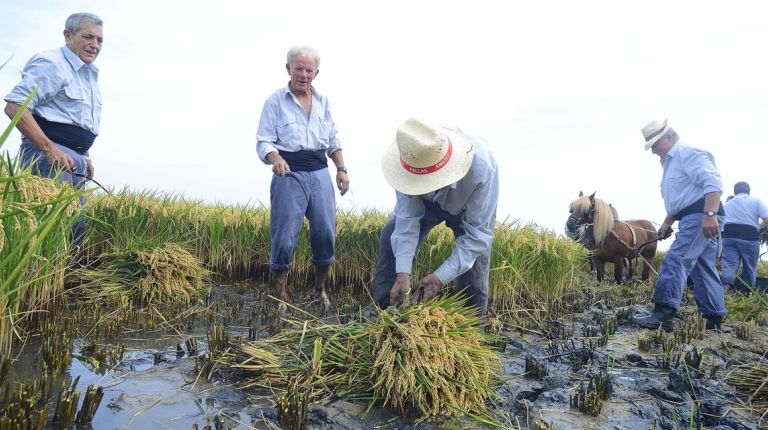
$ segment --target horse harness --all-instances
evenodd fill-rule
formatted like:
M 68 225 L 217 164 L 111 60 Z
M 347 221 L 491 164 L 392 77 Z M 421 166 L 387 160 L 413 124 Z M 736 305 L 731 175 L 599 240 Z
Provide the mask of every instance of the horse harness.
M 610 229 L 609 235 L 626 247 L 630 254 L 627 258 L 632 259 L 638 257 L 642 258 L 655 273 L 658 274 L 653 268 L 652 264 L 641 254 L 642 249 L 649 244 L 657 241 L 661 238 L 657 238 L 641 243 L 639 246 L 635 247 L 627 243 L 616 234 L 613 229 Z M 596 212 L 594 205 L 590 205 L 588 209 L 584 213 L 584 218 L 577 217 L 572 213 L 569 217 L 568 221 L 572 221 L 578 226 L 586 226 L 594 224 L 594 216 Z M 632 234 L 632 243 L 633 245 L 637 243 L 637 235 L 634 227 L 624 221 L 618 220 L 617 221 L 627 226 Z M 590 252 L 590 259 L 592 259 L 592 252 Z M 587 235 L 588 239 L 591 235 Z
M 624 221 L 615 220 L 627 226 L 631 233 L 632 237 L 631 244 L 629 244 L 618 236 L 612 228 L 608 234 L 624 246 L 631 252 L 630 258 L 634 258 L 640 255 L 642 248 L 647 245 L 659 239 L 656 239 L 643 243 L 636 247 L 635 246 L 637 242 L 637 237 L 636 228 Z M 575 225 L 579 226 L 590 225 L 594 224 L 594 216 L 596 212 L 594 205 L 590 205 L 588 209 L 584 213 L 584 218 L 577 217 L 573 214 L 570 215 L 568 220 L 573 221 Z
M 612 228 L 609 233 L 613 238 L 623 245 L 630 251 L 634 254 L 639 254 L 640 250 L 635 248 L 634 246 L 637 242 L 637 236 L 635 230 L 631 225 L 624 221 L 616 220 L 620 223 L 626 225 L 629 229 L 632 235 L 632 239 L 631 241 L 632 245 L 628 244 L 623 240 L 615 233 Z

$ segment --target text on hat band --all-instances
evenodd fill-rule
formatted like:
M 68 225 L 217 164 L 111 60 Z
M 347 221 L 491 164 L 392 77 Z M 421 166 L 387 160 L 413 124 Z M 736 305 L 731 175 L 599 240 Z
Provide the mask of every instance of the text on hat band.
M 437 163 L 430 166 L 422 167 L 415 167 L 410 165 L 400 158 L 401 165 L 408 171 L 413 174 L 427 174 L 435 172 L 439 170 L 447 164 L 451 157 L 452 153 L 452 143 L 448 137 L 448 146 L 447 151 L 444 157 L 439 161 Z

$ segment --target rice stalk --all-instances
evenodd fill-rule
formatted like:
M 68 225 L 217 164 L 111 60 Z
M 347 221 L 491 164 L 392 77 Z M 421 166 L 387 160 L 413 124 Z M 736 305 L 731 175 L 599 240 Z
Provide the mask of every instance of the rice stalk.
M 69 252 L 70 226 L 74 216 L 78 211 L 78 198 L 88 192 L 77 192 L 55 180 L 33 176 L 30 170 L 22 168 L 20 158 L 7 156 L 0 159 L 0 355 L 8 352 L 11 345 L 13 328 L 26 320 L 39 317 L 42 313 L 37 311 L 49 309 L 63 290 L 63 271 L 66 265 Z M 22 106 L 0 136 L 1 148 L 26 108 L 29 98 Z
M 751 363 L 739 365 L 728 373 L 725 378 L 726 382 L 735 387 L 737 396 L 749 406 L 759 410 L 759 413 L 764 416 L 768 413 L 768 365 L 760 362 L 755 362 Z
M 333 325 L 314 322 L 289 321 L 293 328 L 282 331 L 273 337 L 236 346 L 233 353 L 223 359 L 233 376 L 244 387 L 260 387 L 282 392 L 300 379 L 310 402 L 323 401 L 335 396 L 369 400 L 371 407 L 376 403 L 391 406 L 402 414 L 415 413 L 422 417 L 451 416 L 489 417 L 484 400 L 493 394 L 491 389 L 501 365 L 498 352 L 491 346 L 492 337 L 484 333 L 478 317 L 471 308 L 464 307 L 466 300 L 452 295 L 402 309 L 391 307 L 378 313 L 372 320 L 341 325 Z
M 270 257 L 269 209 L 262 206 L 207 204 L 177 195 L 148 190 L 136 192 L 125 189 L 111 195 L 98 196 L 86 205 L 90 217 L 87 254 L 91 260 L 116 248 L 142 248 L 153 243 L 172 242 L 182 244 L 214 274 L 227 278 L 247 275 L 267 280 Z M 509 319 L 525 320 L 534 325 L 574 306 L 577 302 L 570 299 L 583 293 L 583 284 L 577 281 L 587 257 L 583 246 L 533 224 L 524 225 L 515 221 L 497 223 L 492 250 L 489 301 Z M 329 292 L 332 298 L 352 294 L 358 297 L 367 297 L 369 286 L 374 276 L 381 229 L 391 215 L 375 210 L 363 210 L 358 214 L 348 211 L 338 211 L 336 223 L 336 261 L 329 274 Z M 414 264 L 413 275 L 416 279 L 432 272 L 450 256 L 455 245 L 454 232 L 440 224 L 423 241 Z M 314 270 L 311 260 L 308 225 L 306 221 L 300 232 L 289 280 L 289 291 L 306 291 L 312 282 Z
M 78 272 L 77 276 L 80 280 L 81 286 L 76 292 L 90 301 L 109 300 L 117 300 L 122 303 L 132 302 L 146 305 L 159 304 L 191 304 L 207 293 L 208 289 L 206 282 L 208 272 L 196 257 L 178 244 L 167 243 L 145 250 L 128 249 L 102 255 L 96 268 L 92 269 L 84 269 Z

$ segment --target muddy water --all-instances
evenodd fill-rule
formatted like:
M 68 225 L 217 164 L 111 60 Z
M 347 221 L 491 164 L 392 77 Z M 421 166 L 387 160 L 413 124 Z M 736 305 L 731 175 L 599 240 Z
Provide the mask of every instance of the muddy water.
M 601 309 L 571 317 L 547 333 L 507 326 L 503 333 L 506 340 L 503 381 L 496 390 L 499 397 L 490 402 L 500 422 L 508 426 L 534 427 L 540 423 L 553 424 L 555 429 L 622 429 L 679 428 L 760 429 L 760 418 L 741 404 L 723 378 L 729 367 L 737 363 L 763 360 L 768 343 L 765 331 L 760 331 L 748 342 L 736 338 L 731 327 L 726 326 L 727 333 L 706 332 L 704 338 L 679 347 L 690 352 L 694 346 L 704 353 L 701 376 L 682 375 L 681 367 L 670 369 L 660 365 L 661 347 L 656 345 L 646 352 L 638 351 L 638 336 L 646 332 L 621 322 L 606 344 L 589 349 L 588 357 L 576 352 L 586 344 L 589 328 L 598 326 L 596 316 L 603 318 L 615 312 Z M 194 319 L 172 324 L 156 323 L 151 329 L 126 326 L 115 336 L 99 336 L 91 322 L 72 330 L 72 361 L 63 376 L 79 379 L 78 389 L 82 392 L 91 384 L 105 387 L 103 399 L 89 429 L 190 429 L 196 423 L 199 428 L 223 418 L 224 428 L 243 429 L 278 429 L 271 393 L 239 390 L 214 377 L 212 382 L 198 376 L 195 356 L 207 353 L 207 334 L 212 324 L 225 324 L 230 336 L 248 337 L 248 327 L 260 319 L 262 299 L 251 294 L 259 287 L 244 285 L 230 285 L 215 289 L 208 306 Z M 328 405 L 310 405 L 307 429 L 434 428 L 442 424 L 416 424 L 411 420 L 400 418 L 387 409 L 376 408 L 364 415 L 365 405 L 340 400 Z M 603 369 L 610 375 L 611 393 L 597 417 L 570 407 L 570 397 Z M 10 380 L 29 381 L 40 375 L 41 362 L 39 340 L 32 338 L 19 354 L 10 372 Z M 83 348 L 92 342 L 102 345 L 125 345 L 123 359 L 117 364 L 98 363 Z M 546 370 L 546 374 L 535 377 L 526 376 L 526 357 L 535 357 Z M 446 424 L 455 428 L 485 428 L 468 420 Z M 195 354 L 189 354 L 183 341 L 195 338 L 199 346 Z M 553 351 L 552 344 L 570 345 Z M 267 328 L 262 326 L 259 335 L 265 337 Z M 337 311 L 354 307 L 337 305 Z

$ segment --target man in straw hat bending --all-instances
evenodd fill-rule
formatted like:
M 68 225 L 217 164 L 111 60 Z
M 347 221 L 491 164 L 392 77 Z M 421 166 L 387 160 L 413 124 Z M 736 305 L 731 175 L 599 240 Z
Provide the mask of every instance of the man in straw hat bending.
M 658 232 L 660 238 L 671 234 L 671 225 L 679 220 L 677 236 L 662 263 L 653 294 L 654 309 L 651 315 L 633 320 L 641 326 L 652 329 L 662 328 L 669 333 L 673 328 L 672 320 L 680 306 L 686 280 L 690 274 L 694 287 L 694 295 L 699 310 L 707 321 L 705 326 L 709 329 L 719 328 L 723 317 L 726 313 L 723 288 L 716 269 L 718 225 L 718 216 L 723 214 L 720 199 L 722 192 L 721 178 L 715 164 L 714 157 L 709 152 L 692 147 L 678 141 L 679 137 L 666 121 L 652 121 L 641 130 L 645 139 L 645 148 L 660 157 L 663 170 L 661 190 L 667 214 Z
M 415 119 L 409 119 L 397 129 L 395 140 L 383 156 L 382 167 L 385 178 L 396 191 L 396 203 L 392 217 L 385 226 L 381 234 L 378 259 L 373 291 L 374 300 L 383 308 L 389 305 L 402 303 L 411 291 L 411 272 L 417 248 L 432 228 L 443 222 L 452 230 L 456 239 L 456 244 L 450 256 L 432 273 L 422 279 L 413 293 L 416 300 L 426 300 L 432 297 L 445 285 L 458 278 L 456 288 L 468 295 L 468 303 L 476 307 L 482 316 L 487 312 L 490 259 L 499 190 L 498 166 L 487 144 L 482 138 L 455 128 L 432 126 Z

